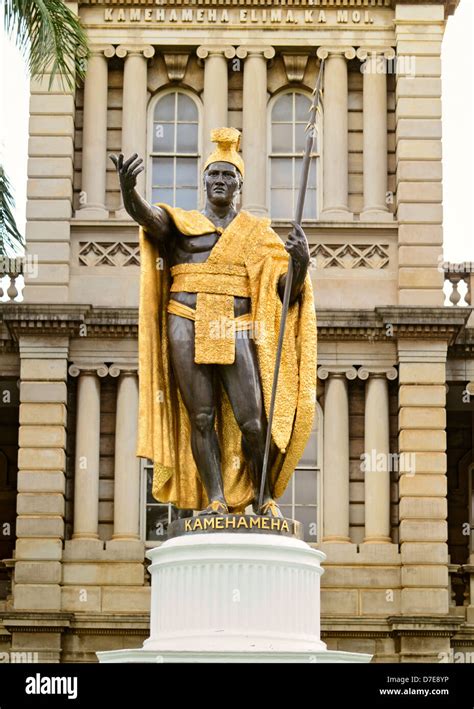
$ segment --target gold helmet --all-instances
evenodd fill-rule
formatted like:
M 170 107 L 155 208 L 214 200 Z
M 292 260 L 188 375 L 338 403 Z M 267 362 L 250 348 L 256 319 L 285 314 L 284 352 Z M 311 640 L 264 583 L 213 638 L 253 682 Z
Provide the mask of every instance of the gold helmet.
M 238 152 L 240 145 L 240 140 L 241 134 L 237 129 L 225 127 L 211 130 L 211 141 L 217 144 L 215 149 L 208 158 L 203 169 L 204 171 L 211 163 L 220 162 L 227 162 L 234 165 L 239 171 L 244 178 L 244 163 L 242 158 Z

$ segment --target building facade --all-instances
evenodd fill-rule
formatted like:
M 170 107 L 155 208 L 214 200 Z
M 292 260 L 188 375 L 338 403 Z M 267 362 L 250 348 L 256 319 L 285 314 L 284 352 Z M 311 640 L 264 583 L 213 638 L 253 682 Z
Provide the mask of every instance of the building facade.
M 474 323 L 469 306 L 474 280 L 472 264 L 443 263 L 441 112 L 441 48 L 445 25 L 459 0 L 155 0 L 86 0 L 69 4 L 87 27 L 91 49 L 85 84 L 70 92 L 48 78 L 31 82 L 26 256 L 22 299 L 16 296 L 16 269 L 5 263 L 0 306 L 0 484 L 2 565 L 0 569 L 0 646 L 4 651 L 37 652 L 40 661 L 95 661 L 95 651 L 139 646 L 148 635 L 150 584 L 145 550 L 161 542 L 175 510 L 152 499 L 150 466 L 135 457 L 138 403 L 137 312 L 140 262 L 137 227 L 124 211 L 110 153 L 137 153 L 146 159 L 138 189 L 149 198 L 191 209 L 202 207 L 201 163 L 210 150 L 209 130 L 227 125 L 241 129 L 246 175 L 240 206 L 258 215 L 268 214 L 283 240 L 291 227 L 309 107 L 321 60 L 325 58 L 325 79 L 304 217 L 309 244 L 318 323 L 318 402 L 312 437 L 282 503 L 285 514 L 302 521 L 307 541 L 328 554 L 322 584 L 322 635 L 329 648 L 372 653 L 376 662 L 443 661 L 474 657 L 474 425 Z

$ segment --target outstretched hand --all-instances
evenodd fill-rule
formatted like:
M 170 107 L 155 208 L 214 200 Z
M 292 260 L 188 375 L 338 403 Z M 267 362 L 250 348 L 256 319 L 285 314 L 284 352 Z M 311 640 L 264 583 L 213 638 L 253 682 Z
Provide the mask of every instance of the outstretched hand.
M 293 230 L 291 231 L 285 244 L 285 248 L 292 258 L 293 264 L 296 269 L 307 269 L 310 261 L 310 254 L 306 236 L 301 226 L 297 224 L 293 224 Z
M 124 156 L 122 152 L 118 155 L 110 155 L 110 158 L 114 164 L 118 173 L 122 192 L 124 198 L 130 195 L 137 183 L 137 177 L 145 168 L 143 164 L 143 160 L 135 153 L 124 162 Z

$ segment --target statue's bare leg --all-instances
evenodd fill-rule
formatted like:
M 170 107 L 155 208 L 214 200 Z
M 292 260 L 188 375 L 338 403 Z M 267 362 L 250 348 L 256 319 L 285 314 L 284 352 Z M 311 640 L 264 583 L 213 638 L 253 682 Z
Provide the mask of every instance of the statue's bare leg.
M 194 322 L 171 314 L 168 318 L 168 334 L 172 366 L 183 401 L 189 415 L 191 427 L 191 445 L 194 459 L 201 479 L 209 499 L 209 506 L 206 511 L 220 513 L 228 511 L 224 496 L 219 445 L 214 425 L 216 413 L 214 383 L 214 367 L 210 365 L 199 365 L 194 362 Z
M 254 510 L 258 501 L 263 463 L 267 425 L 263 401 L 263 396 L 260 377 L 256 350 L 253 340 L 248 338 L 237 335 L 235 361 L 232 365 L 220 365 L 218 370 L 242 435 L 242 449 L 245 457 L 251 469 L 255 490 L 255 497 Z M 263 503 L 263 513 L 269 516 L 281 516 L 278 506 L 273 502 L 268 474 L 265 483 Z

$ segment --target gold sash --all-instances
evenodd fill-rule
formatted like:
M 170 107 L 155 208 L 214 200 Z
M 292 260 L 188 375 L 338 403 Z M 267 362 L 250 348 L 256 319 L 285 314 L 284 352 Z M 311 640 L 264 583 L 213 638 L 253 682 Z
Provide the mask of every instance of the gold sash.
M 244 266 L 232 264 L 216 264 L 204 262 L 196 264 L 182 264 L 170 268 L 173 281 L 170 292 L 188 292 L 197 293 L 196 306 L 193 319 L 195 323 L 195 354 L 194 361 L 198 364 L 218 364 L 227 365 L 232 364 L 235 360 L 234 296 L 249 297 L 250 293 L 247 272 Z
M 196 310 L 176 300 L 172 299 L 168 302 L 167 311 L 169 314 L 173 314 L 192 321 L 195 321 Z M 239 332 L 251 330 L 253 323 L 251 313 L 249 312 L 233 318 L 233 324 L 236 332 Z

